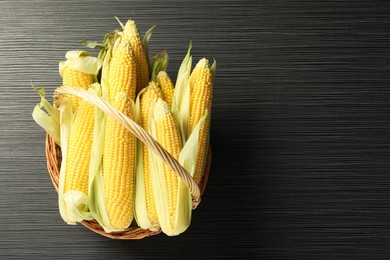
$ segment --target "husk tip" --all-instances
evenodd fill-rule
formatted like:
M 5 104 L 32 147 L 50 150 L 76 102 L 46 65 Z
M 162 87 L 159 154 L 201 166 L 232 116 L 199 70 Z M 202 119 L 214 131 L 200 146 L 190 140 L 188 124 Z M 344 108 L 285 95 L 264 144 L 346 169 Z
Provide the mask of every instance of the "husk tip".
M 122 28 L 123 30 L 125 27 L 125 26 L 116 15 L 115 17 L 114 15 L 114 19 L 115 18 Z

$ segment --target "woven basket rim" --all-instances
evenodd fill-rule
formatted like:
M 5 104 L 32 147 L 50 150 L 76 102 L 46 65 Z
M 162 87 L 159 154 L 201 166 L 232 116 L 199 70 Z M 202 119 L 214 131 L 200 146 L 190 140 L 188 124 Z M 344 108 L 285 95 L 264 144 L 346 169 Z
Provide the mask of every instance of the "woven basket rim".
M 138 227 L 131 227 L 121 232 L 106 233 L 96 220 L 92 220 L 90 221 L 82 221 L 81 224 L 94 232 L 106 237 L 114 239 L 129 240 L 133 240 L 142 239 L 146 237 L 156 235 L 162 232 L 161 230 L 153 231 L 142 229 Z M 61 148 L 56 144 L 49 134 L 46 134 L 46 142 L 45 146 L 48 172 L 54 187 L 57 192 L 59 183 L 60 168 L 62 160 Z M 209 148 L 203 176 L 199 186 L 200 186 L 201 194 L 203 194 L 207 185 L 210 170 L 211 166 L 212 155 L 210 145 Z

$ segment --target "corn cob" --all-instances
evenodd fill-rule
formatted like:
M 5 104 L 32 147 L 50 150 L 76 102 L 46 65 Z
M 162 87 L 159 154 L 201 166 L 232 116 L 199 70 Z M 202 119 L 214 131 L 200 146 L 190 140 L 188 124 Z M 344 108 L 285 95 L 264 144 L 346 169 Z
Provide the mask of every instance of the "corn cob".
M 62 95 L 58 98 L 60 114 L 60 129 L 61 149 L 63 154 L 59 178 L 58 193 L 59 210 L 63 220 L 69 224 L 74 224 L 83 220 L 90 220 L 94 218 L 89 210 L 89 198 L 90 194 L 89 187 L 89 175 L 90 163 L 92 159 L 92 150 L 93 138 L 95 127 L 95 107 L 86 101 L 81 101 L 75 113 L 72 112 L 72 101 L 70 96 Z M 95 93 L 100 93 L 100 85 L 96 83 L 90 85 L 89 90 Z
M 159 222 L 156 214 L 156 210 L 154 201 L 151 181 L 149 161 L 149 155 L 147 146 L 144 144 L 142 144 L 143 152 L 144 181 L 145 185 L 146 206 L 150 221 L 153 225 Z M 140 122 L 142 127 L 147 130 L 148 128 L 148 124 L 151 105 L 163 96 L 158 86 L 154 82 L 150 82 L 147 88 L 145 88 L 144 92 L 141 92 L 140 105 L 141 114 L 141 118 Z
M 65 67 L 63 73 L 63 85 L 66 86 L 72 86 L 79 87 L 85 89 L 87 89 L 90 84 L 92 84 L 93 80 L 92 75 L 81 72 L 74 69 L 70 67 Z M 76 110 L 81 100 L 79 97 L 72 95 L 71 97 L 73 105 L 73 111 L 77 111 Z
M 129 40 L 133 49 L 136 61 L 137 73 L 137 94 L 142 89 L 148 85 L 149 79 L 148 57 L 146 55 L 139 33 L 137 26 L 135 22 L 130 20 L 124 25 L 123 36 L 124 38 Z
M 156 105 L 154 113 L 155 126 L 156 132 L 156 140 L 177 160 L 182 149 L 182 144 L 180 134 L 175 123 L 173 116 L 167 103 L 160 99 Z M 179 181 L 177 176 L 165 163 L 163 167 L 163 172 L 165 177 L 166 191 L 168 200 L 169 216 L 169 228 L 174 231 L 175 228 L 176 209 L 178 198 L 178 189 Z M 160 224 L 164 231 L 166 223 L 160 223 Z
M 198 156 L 194 175 L 194 179 L 198 185 L 199 184 L 203 174 L 204 164 L 207 154 L 209 138 L 209 132 L 211 113 L 213 86 L 213 70 L 209 67 L 209 63 L 207 59 L 203 58 L 198 63 L 191 74 L 189 79 L 190 83 L 190 133 L 193 131 L 200 119 L 205 113 L 206 109 L 208 112 L 208 116 L 200 131 L 198 146 Z
M 118 230 L 123 230 L 129 226 L 133 219 L 134 205 L 134 176 L 135 154 L 135 137 L 122 126 L 121 124 L 111 117 L 107 117 L 105 133 L 105 141 L 103 155 L 103 169 L 102 174 L 104 186 L 104 194 L 107 212 L 111 226 Z M 113 103 L 114 106 L 128 117 L 134 119 L 133 108 L 124 93 L 120 92 L 116 97 Z
M 112 56 L 109 65 L 108 80 L 107 84 L 108 94 L 108 100 L 112 103 L 119 92 L 123 91 L 130 99 L 134 100 L 135 96 L 137 80 L 136 69 L 136 60 L 131 45 L 129 41 L 121 37 L 116 40 L 112 52 Z
M 172 82 L 168 75 L 165 71 L 160 71 L 157 76 L 157 79 L 162 92 L 163 98 L 168 104 L 169 107 L 171 107 L 174 93 L 174 87 Z
M 101 60 L 97 58 L 90 56 L 88 52 L 84 51 L 68 51 L 66 54 L 67 61 L 61 61 L 59 64 L 59 70 L 60 74 L 63 79 L 63 86 L 73 86 L 82 88 L 87 89 L 95 81 L 95 77 L 100 69 L 102 64 Z M 76 111 L 81 99 L 77 97 L 72 95 L 71 98 L 73 105 L 73 112 Z
M 94 106 L 86 101 L 82 100 L 79 105 L 75 113 L 69 136 L 66 160 L 66 171 L 64 187 L 64 193 L 71 191 L 79 191 L 88 194 L 88 186 L 89 166 L 91 154 L 92 140 L 92 136 L 94 124 Z

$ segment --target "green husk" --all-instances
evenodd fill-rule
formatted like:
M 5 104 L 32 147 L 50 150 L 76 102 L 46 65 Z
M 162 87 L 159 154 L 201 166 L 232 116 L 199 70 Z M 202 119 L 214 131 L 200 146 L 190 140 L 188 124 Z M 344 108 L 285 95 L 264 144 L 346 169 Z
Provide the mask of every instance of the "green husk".
M 182 137 L 183 144 L 185 143 L 189 136 L 190 109 L 190 90 L 189 77 L 191 72 L 192 62 L 191 50 L 192 46 L 192 42 L 190 42 L 187 53 L 180 66 L 175 87 L 173 100 L 172 105 L 172 111 L 175 118 L 176 122 L 179 127 Z
M 122 31 L 125 27 L 125 26 L 120 20 L 117 16 L 114 16 L 114 17 L 118 22 L 120 25 L 122 29 Z
M 36 105 L 33 111 L 32 116 L 35 122 L 43 128 L 53 139 L 59 146 L 61 142 L 60 137 L 60 115 L 59 111 L 55 108 L 46 100 L 45 96 L 45 92 L 44 88 L 38 89 L 32 84 L 32 88 L 40 95 L 41 99 L 40 103 Z
M 81 45 L 92 49 L 97 48 L 104 48 L 104 45 L 102 43 L 95 41 L 87 40 L 84 40 L 80 41 L 80 43 Z
M 73 51 L 68 51 L 66 54 L 66 61 L 61 61 L 59 64 L 59 72 L 62 78 L 63 74 L 63 71 L 65 67 L 69 66 L 74 69 L 84 73 L 94 75 L 96 76 L 99 72 L 99 71 L 102 66 L 102 60 L 98 58 L 90 56 L 90 54 L 86 51 L 75 50 Z
M 217 63 L 215 59 L 214 59 L 213 63 L 210 69 L 211 69 L 211 70 L 213 74 L 213 81 L 214 81 L 216 73 Z
M 145 54 L 146 55 L 149 69 L 151 69 L 151 63 L 149 59 L 148 46 L 149 41 L 152 35 L 153 30 L 155 29 L 156 25 L 155 25 L 148 29 L 144 36 L 143 41 L 143 46 Z
M 178 200 L 176 207 L 176 214 L 175 229 L 173 235 L 177 235 L 184 232 L 189 226 L 191 221 L 192 209 L 192 201 L 190 193 L 188 187 L 180 179 L 179 184 Z M 198 145 L 199 135 L 201 127 L 205 122 L 208 115 L 207 109 L 205 114 L 200 120 L 184 146 L 179 156 L 179 162 L 188 172 L 193 177 L 195 171 L 198 153 Z
M 105 50 L 98 54 L 104 57 L 103 61 L 103 65 L 101 77 L 101 83 L 102 97 L 104 100 L 108 100 L 108 87 L 109 69 L 109 65 L 111 60 L 112 54 L 112 50 L 113 48 L 115 35 L 106 35 L 104 42 L 105 46 Z
M 159 223 L 163 232 L 169 236 L 173 236 L 178 235 L 186 230 L 191 223 L 192 205 L 191 196 L 187 187 L 181 180 L 179 180 L 178 195 L 174 227 L 172 228 L 170 224 L 170 216 L 168 202 L 168 191 L 165 179 L 164 170 L 164 163 L 152 152 L 150 155 L 150 168 L 152 179 L 153 192 Z M 207 116 L 207 112 L 201 119 L 185 144 L 179 156 L 179 163 L 193 176 L 196 164 L 199 134 L 200 128 L 204 123 Z M 149 123 L 149 130 L 152 136 L 155 138 L 157 137 L 156 130 L 156 113 L 153 113 L 150 118 Z M 156 112 L 163 101 L 159 99 L 154 108 Z
M 59 185 L 58 194 L 58 198 L 59 208 L 60 214 L 63 220 L 69 224 L 76 224 L 77 216 L 73 216 L 71 211 L 68 211 L 64 197 L 64 188 L 66 169 L 66 165 L 68 144 L 68 140 L 70 132 L 73 114 L 72 111 L 72 102 L 70 98 L 64 95 L 61 97 L 60 112 L 60 121 L 61 141 L 62 161 L 60 171 Z
M 166 51 L 163 51 L 156 53 L 154 56 L 151 69 L 151 74 L 150 72 L 151 77 L 151 81 L 153 81 L 157 82 L 157 76 L 160 71 L 166 71 L 169 61 L 169 56 L 167 52 Z

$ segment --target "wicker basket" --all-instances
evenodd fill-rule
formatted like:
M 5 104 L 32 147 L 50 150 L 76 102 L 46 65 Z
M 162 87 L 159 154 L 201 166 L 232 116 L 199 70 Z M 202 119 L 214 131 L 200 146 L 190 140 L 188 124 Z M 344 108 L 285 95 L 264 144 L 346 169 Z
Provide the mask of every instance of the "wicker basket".
M 194 210 L 199 203 L 201 195 L 205 190 L 211 165 L 211 149 L 208 150 L 208 153 L 205 167 L 205 171 L 199 187 L 195 183 L 192 178 L 184 168 L 156 141 L 133 121 L 125 116 L 101 98 L 87 91 L 71 87 L 61 87 L 56 90 L 55 94 L 70 94 L 78 96 L 93 104 L 118 121 L 138 138 L 147 145 L 149 149 L 153 150 L 164 162 L 168 164 L 181 179 L 189 188 L 192 198 Z M 81 221 L 82 224 L 89 229 L 99 234 L 110 238 L 127 240 L 138 239 L 159 234 L 161 230 L 155 231 L 145 230 L 133 225 L 121 232 L 106 233 L 100 225 L 94 220 L 89 221 Z M 59 178 L 61 162 L 62 158 L 61 149 L 47 133 L 46 138 L 46 154 L 48 171 L 55 189 L 58 193 Z

